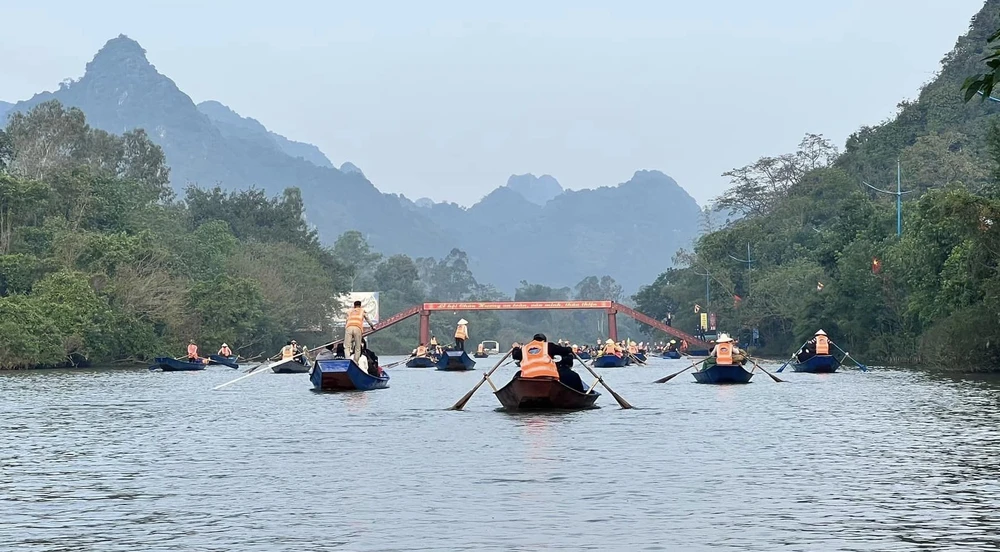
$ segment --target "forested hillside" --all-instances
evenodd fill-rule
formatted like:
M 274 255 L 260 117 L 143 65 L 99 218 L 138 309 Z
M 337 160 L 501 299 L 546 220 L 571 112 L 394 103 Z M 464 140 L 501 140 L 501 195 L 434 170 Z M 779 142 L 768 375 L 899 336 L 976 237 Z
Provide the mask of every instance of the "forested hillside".
M 763 350 L 776 354 L 788 354 L 820 327 L 853 353 L 890 362 L 918 362 L 958 369 L 995 369 L 1000 366 L 1000 227 L 1000 197 L 997 169 L 1000 158 L 999 104 L 991 101 L 964 103 L 960 87 L 967 76 L 985 69 L 980 65 L 987 39 L 1000 24 L 1000 1 L 990 0 L 974 19 L 969 32 L 943 60 L 940 74 L 922 90 L 915 101 L 901 103 L 897 117 L 878 125 L 863 127 L 849 138 L 842 154 L 821 137 L 808 135 L 797 152 L 766 158 L 727 173 L 734 184 L 716 203 L 744 217 L 723 229 L 701 237 L 694 249 L 678 256 L 684 267 L 666 272 L 635 296 L 640 309 L 656 316 L 677 311 L 679 324 L 695 326 L 694 303 L 705 306 L 706 274 L 713 297 L 709 308 L 719 314 L 721 329 L 737 332 L 748 342 L 753 328 L 759 328 Z M 901 168 L 902 189 L 913 192 L 904 198 L 902 236 L 897 238 L 895 198 L 872 190 L 868 185 L 895 192 L 897 159 Z M 747 242 L 751 245 L 751 269 L 733 258 L 746 259 Z

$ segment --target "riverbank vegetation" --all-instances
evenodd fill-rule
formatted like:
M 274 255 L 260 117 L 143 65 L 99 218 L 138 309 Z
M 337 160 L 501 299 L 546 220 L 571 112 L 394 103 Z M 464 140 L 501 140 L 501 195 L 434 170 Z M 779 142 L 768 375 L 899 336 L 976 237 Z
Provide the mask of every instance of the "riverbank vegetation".
M 759 330 L 760 351 L 786 356 L 821 327 L 845 348 L 874 362 L 913 363 L 963 370 L 993 370 L 1000 367 L 1000 152 L 999 102 L 965 102 L 961 88 L 966 76 L 976 72 L 986 41 L 1000 22 L 1000 3 L 990 2 L 976 18 L 969 32 L 945 58 L 939 76 L 923 88 L 917 101 L 901 103 L 895 119 L 870 127 L 863 127 L 848 138 L 843 154 L 821 136 L 807 135 L 797 152 L 762 159 L 726 174 L 733 184 L 715 203 L 737 219 L 699 239 L 692 250 L 677 254 L 678 268 L 666 272 L 635 296 L 639 309 L 658 317 L 674 311 L 682 327 L 695 327 L 694 303 L 717 313 L 720 328 L 738 333 L 744 342 L 751 341 L 753 327 Z M 897 237 L 896 197 L 872 190 L 868 185 L 895 193 L 898 161 L 901 170 L 902 200 L 902 235 Z M 706 278 L 712 299 L 706 302 Z M 750 267 L 745 261 L 750 243 Z

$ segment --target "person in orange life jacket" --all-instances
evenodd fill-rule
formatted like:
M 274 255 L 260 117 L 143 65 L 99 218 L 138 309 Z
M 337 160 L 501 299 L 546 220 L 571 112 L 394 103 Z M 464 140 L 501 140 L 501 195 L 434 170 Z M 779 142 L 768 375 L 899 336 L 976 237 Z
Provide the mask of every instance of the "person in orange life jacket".
M 227 344 L 223 343 L 217 354 L 224 357 L 232 357 L 233 355 L 231 350 Z
M 833 342 L 829 339 L 824 331 L 821 329 L 816 332 L 813 338 L 804 344 L 802 348 L 796 353 L 796 357 L 799 362 L 804 362 L 817 355 L 830 355 L 830 346 L 833 346 Z
M 187 357 L 189 362 L 199 362 L 198 352 L 198 348 L 194 341 L 195 340 L 190 340 L 187 349 Z
M 468 322 L 463 318 L 458 321 L 458 325 L 454 334 L 456 350 L 464 351 L 464 346 L 465 342 L 468 338 Z
M 553 362 L 553 358 L 559 356 L 559 361 L 554 363 L 559 380 L 564 384 L 582 393 L 587 392 L 579 375 L 572 369 L 574 358 L 572 350 L 568 347 L 547 342 L 545 334 L 534 334 L 532 342 L 519 347 L 514 347 L 511 358 L 522 363 L 522 369 L 524 369 L 525 357 L 524 350 L 533 346 L 545 346 L 543 357 L 547 357 L 548 362 Z M 520 377 L 522 371 L 518 371 L 515 377 Z
M 705 363 L 706 367 L 717 364 L 722 365 L 741 365 L 746 363 L 746 355 L 738 349 L 732 338 L 723 332 L 718 339 L 710 354 L 709 358 Z
M 352 359 L 357 363 L 361 355 L 363 330 L 365 321 L 374 330 L 374 326 L 368 317 L 360 301 L 354 301 L 353 308 L 348 310 L 345 328 L 345 335 L 344 342 L 346 350 L 351 351 Z

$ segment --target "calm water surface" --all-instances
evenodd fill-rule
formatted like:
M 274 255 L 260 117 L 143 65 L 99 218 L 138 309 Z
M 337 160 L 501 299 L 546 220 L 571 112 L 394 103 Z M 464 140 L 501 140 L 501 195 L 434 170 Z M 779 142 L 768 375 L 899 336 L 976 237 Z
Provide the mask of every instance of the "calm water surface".
M 622 411 L 607 393 L 598 400 L 603 409 L 569 414 L 513 415 L 495 411 L 498 403 L 485 384 L 463 412 L 444 411 L 476 383 L 484 372 L 448 373 L 417 369 L 393 368 L 390 390 L 335 395 L 310 393 L 307 376 L 263 374 L 214 392 L 211 388 L 240 374 L 218 366 L 199 373 L 151 373 L 145 370 L 44 371 L 0 373 L 0 549 L 17 551 L 488 550 L 1000 550 L 1000 432 L 1000 382 L 885 370 L 818 375 L 781 373 L 788 383 L 776 384 L 760 373 L 746 386 L 698 386 L 687 373 L 659 386 L 648 382 L 686 366 L 683 361 L 657 360 L 649 368 L 604 369 L 609 384 L 639 409 Z M 512 368 L 496 372 L 500 386 L 514 373 Z

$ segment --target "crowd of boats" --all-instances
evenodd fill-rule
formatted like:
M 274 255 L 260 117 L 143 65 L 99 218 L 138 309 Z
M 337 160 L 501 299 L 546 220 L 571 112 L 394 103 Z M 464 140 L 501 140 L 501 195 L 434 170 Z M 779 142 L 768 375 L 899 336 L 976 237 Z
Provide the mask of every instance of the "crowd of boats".
M 685 342 L 638 343 L 628 340 L 617 342 L 610 339 L 592 346 L 580 346 L 561 340 L 549 343 L 541 333 L 525 344 L 514 343 L 504 356 L 490 369 L 469 396 L 485 382 L 489 383 L 502 406 L 511 410 L 538 409 L 580 409 L 593 407 L 600 394 L 595 387 L 602 384 L 624 409 L 631 406 L 611 390 L 594 368 L 615 368 L 633 365 L 644 366 L 651 356 L 669 359 L 701 358 L 683 369 L 656 381 L 663 384 L 691 368 L 695 381 L 704 384 L 748 384 L 758 368 L 776 382 L 784 381 L 762 367 L 727 334 L 721 333 L 709 343 L 711 350 L 695 350 Z M 432 368 L 442 371 L 468 371 L 476 368 L 474 357 L 485 358 L 500 352 L 497 341 L 482 341 L 471 356 L 459 344 L 445 347 L 433 340 L 430 346 L 419 345 L 409 356 L 389 365 L 381 366 L 377 354 L 368 348 L 366 339 L 362 339 L 360 350 L 345 350 L 343 342 L 333 342 L 314 349 L 306 349 L 293 340 L 288 342 L 278 354 L 261 362 L 240 358 L 224 343 L 215 354 L 200 356 L 196 343 L 190 342 L 186 356 L 175 358 L 158 358 L 150 369 L 167 372 L 204 370 L 209 365 L 219 365 L 239 369 L 241 360 L 252 364 L 246 374 L 214 388 L 219 389 L 261 373 L 270 372 L 279 374 L 308 373 L 315 391 L 368 391 L 389 387 L 390 375 L 386 370 L 404 363 L 410 368 Z M 789 366 L 796 372 L 833 373 L 849 358 L 860 370 L 868 370 L 829 339 L 821 329 L 778 369 L 779 373 Z M 506 386 L 499 389 L 489 377 L 496 369 L 513 362 L 521 369 Z M 590 386 L 585 386 L 572 368 L 581 363 L 596 378 Z M 464 398 L 452 408 L 461 409 L 469 398 Z M 842 354 L 841 359 L 834 355 L 834 348 Z

